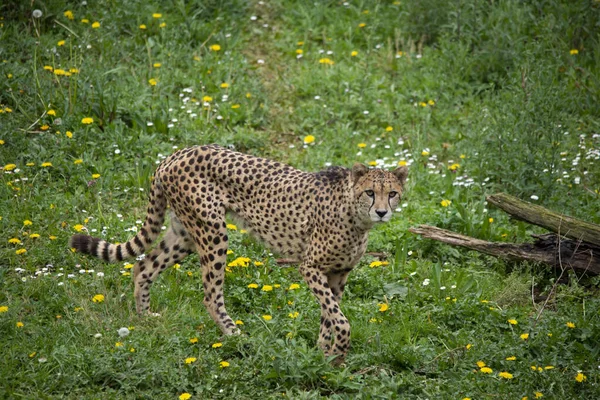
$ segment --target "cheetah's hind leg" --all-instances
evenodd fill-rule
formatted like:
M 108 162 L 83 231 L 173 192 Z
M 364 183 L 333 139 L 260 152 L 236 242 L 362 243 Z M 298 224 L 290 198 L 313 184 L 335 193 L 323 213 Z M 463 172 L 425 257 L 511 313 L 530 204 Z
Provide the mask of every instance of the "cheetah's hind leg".
M 141 315 L 145 313 L 150 314 L 149 309 L 149 291 L 152 284 L 157 278 L 159 274 L 169 267 L 182 260 L 194 250 L 194 245 L 192 240 L 175 215 L 171 212 L 171 224 L 159 246 L 152 251 L 144 258 L 135 264 L 133 277 L 134 283 L 134 294 L 137 313 Z

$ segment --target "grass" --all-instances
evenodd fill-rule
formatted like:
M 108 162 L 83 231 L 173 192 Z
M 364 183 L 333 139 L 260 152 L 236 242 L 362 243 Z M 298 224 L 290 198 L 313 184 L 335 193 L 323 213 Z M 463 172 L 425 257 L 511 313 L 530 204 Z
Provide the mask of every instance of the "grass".
M 519 2 L 371 1 L 310 3 L 289 1 L 90 2 L 76 5 L 60 1 L 0 4 L 0 165 L 0 333 L 2 340 L 0 398 L 177 398 L 187 392 L 194 398 L 531 398 L 598 398 L 600 309 L 597 278 L 569 276 L 568 283 L 555 284 L 559 274 L 540 265 L 511 263 L 427 241 L 406 232 L 409 227 L 423 222 L 493 241 L 526 241 L 539 230 L 486 206 L 485 196 L 500 190 L 594 223 L 600 223 L 600 105 L 598 2 L 545 1 Z M 411 173 L 403 206 L 391 222 L 372 231 L 368 251 L 385 253 L 385 263 L 367 255 L 351 274 L 342 306 L 352 325 L 352 349 L 344 367 L 332 367 L 315 346 L 320 310 L 295 269 L 277 266 L 277 257 L 238 228 L 231 230 L 229 263 L 239 260 L 226 277 L 226 302 L 231 315 L 242 322 L 243 336 L 223 338 L 203 307 L 197 256 L 164 273 L 151 293 L 151 308 L 162 316 L 142 319 L 135 314 L 129 264 L 110 265 L 70 252 L 67 239 L 78 230 L 121 243 L 131 237 L 145 216 L 147 184 L 158 162 L 177 148 L 215 142 L 316 172 L 329 164 L 350 166 L 356 161 L 387 168 L 406 163 Z M 130 334 L 121 337 L 117 330 L 126 327 Z

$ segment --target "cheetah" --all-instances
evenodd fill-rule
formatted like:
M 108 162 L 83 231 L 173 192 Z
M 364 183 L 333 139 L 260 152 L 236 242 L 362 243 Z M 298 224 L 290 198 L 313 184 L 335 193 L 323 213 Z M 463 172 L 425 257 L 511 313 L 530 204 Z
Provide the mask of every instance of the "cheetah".
M 303 172 L 285 164 L 241 153 L 216 145 L 202 145 L 179 150 L 163 161 L 154 173 L 145 222 L 137 234 L 125 243 L 116 245 L 91 236 L 75 235 L 71 238 L 70 247 L 112 263 L 144 254 L 160 234 L 167 207 L 171 209 L 170 225 L 159 245 L 133 267 L 134 294 L 137 313 L 149 313 L 149 289 L 160 273 L 194 251 L 198 252 L 202 271 L 204 296 L 203 303 L 214 321 L 225 335 L 238 334 L 239 330 L 226 310 L 223 292 L 228 241 L 226 222 L 226 213 L 243 222 L 245 228 L 267 244 L 272 249 L 299 261 L 299 272 L 321 305 L 320 331 L 317 344 L 327 356 L 336 356 L 333 362 L 343 362 L 350 345 L 350 325 L 339 306 L 349 273 L 365 253 L 369 231 L 374 225 L 389 221 L 401 198 L 408 171 L 406 167 L 400 167 L 390 172 L 379 168 L 371 169 L 357 162 L 352 168 L 331 167 L 316 173 Z

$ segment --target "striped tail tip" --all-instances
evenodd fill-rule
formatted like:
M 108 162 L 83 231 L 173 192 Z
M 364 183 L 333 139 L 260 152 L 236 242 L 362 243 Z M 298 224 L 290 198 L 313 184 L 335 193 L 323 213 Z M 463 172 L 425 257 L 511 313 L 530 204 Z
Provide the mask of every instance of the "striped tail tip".
M 101 239 L 90 236 L 84 235 L 73 235 L 70 240 L 69 243 L 70 248 L 74 248 L 78 252 L 92 255 L 97 257 L 97 249 Z

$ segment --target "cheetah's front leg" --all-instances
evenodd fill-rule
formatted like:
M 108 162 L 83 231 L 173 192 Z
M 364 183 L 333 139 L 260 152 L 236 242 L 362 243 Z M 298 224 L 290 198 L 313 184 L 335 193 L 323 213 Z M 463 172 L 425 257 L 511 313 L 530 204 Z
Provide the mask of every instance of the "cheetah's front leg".
M 338 300 L 331 289 L 326 275 L 316 267 L 312 266 L 302 265 L 299 269 L 309 287 L 319 301 L 321 308 L 321 322 L 319 339 L 318 344 L 323 350 L 326 356 L 335 355 L 339 356 L 334 360 L 334 364 L 339 364 L 343 362 L 347 353 L 350 342 L 350 325 L 348 320 L 342 312 L 339 306 Z M 333 344 L 331 344 L 331 334 L 333 334 Z

